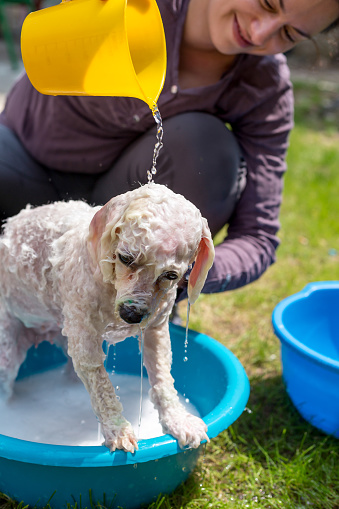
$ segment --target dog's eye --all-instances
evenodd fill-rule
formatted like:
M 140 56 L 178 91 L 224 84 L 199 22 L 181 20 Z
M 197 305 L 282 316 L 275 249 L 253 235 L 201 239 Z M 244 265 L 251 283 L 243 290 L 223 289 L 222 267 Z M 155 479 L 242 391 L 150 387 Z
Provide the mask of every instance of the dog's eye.
M 131 255 L 122 255 L 120 252 L 119 254 L 119 259 L 124 265 L 129 266 L 133 264 L 134 262 L 134 257 Z
M 178 279 L 178 274 L 172 271 L 169 271 L 164 273 L 163 272 L 162 277 L 163 279 L 174 280 Z

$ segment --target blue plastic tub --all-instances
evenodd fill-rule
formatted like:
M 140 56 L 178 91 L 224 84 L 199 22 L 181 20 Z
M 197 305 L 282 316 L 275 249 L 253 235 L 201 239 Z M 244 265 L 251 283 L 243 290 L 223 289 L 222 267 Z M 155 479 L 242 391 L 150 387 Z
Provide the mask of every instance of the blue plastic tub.
M 170 493 L 189 476 L 196 464 L 203 445 L 197 449 L 181 450 L 176 441 L 169 435 L 139 441 L 139 450 L 133 454 L 117 451 L 111 454 L 105 446 L 64 446 L 35 443 L 0 435 L 0 490 L 17 500 L 33 506 L 43 506 L 49 502 L 53 508 L 61 508 L 76 502 L 83 508 L 100 501 L 109 507 L 135 508 L 151 502 L 161 493 Z M 177 390 L 187 396 L 200 413 L 208 427 L 209 438 L 215 437 L 233 423 L 243 412 L 249 396 L 249 383 L 242 365 L 230 351 L 213 339 L 205 335 L 189 330 L 189 362 L 183 362 L 185 331 L 182 327 L 170 325 L 173 354 L 173 365 L 172 372 Z M 30 351 L 20 373 L 21 377 L 46 369 L 46 364 L 51 368 L 65 361 L 60 351 L 44 342 L 39 348 L 39 355 Z M 127 374 L 140 374 L 140 358 L 138 354 L 138 343 L 134 337 L 116 345 L 115 371 Z M 112 360 L 108 359 L 108 370 Z
M 273 324 L 274 330 L 281 342 L 281 354 L 284 379 L 287 391 L 292 401 L 302 416 L 310 423 L 324 432 L 339 437 L 339 287 L 339 281 L 309 283 L 301 292 L 287 298 L 278 304 L 273 313 Z

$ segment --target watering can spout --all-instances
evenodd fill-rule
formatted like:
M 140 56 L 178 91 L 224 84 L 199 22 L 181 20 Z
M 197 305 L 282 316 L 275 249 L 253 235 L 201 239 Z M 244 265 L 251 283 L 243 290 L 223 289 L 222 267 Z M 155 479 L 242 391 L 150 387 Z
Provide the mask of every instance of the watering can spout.
M 121 96 L 138 98 L 144 101 L 153 109 L 163 87 L 166 71 L 166 42 L 161 17 L 155 0 L 62 0 L 61 4 L 34 12 L 28 15 L 23 24 L 21 36 L 21 48 L 23 61 L 28 77 L 35 88 L 43 94 L 54 95 Z

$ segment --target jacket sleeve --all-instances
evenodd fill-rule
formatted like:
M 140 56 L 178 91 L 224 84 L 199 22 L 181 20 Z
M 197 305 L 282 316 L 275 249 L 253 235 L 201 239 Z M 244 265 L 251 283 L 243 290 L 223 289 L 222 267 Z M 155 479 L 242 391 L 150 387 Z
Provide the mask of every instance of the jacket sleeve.
M 258 101 L 254 107 L 248 105 L 246 113 L 232 125 L 233 131 L 241 147 L 247 166 L 247 183 L 229 223 L 227 235 L 223 242 L 216 247 L 216 256 L 203 290 L 204 293 L 212 293 L 239 288 L 258 279 L 269 266 L 276 261 L 275 254 L 279 241 L 276 235 L 279 229 L 279 214 L 282 197 L 283 183 L 283 175 L 286 169 L 285 157 L 288 145 L 289 133 L 293 125 L 293 92 L 289 80 L 279 77 L 267 91 L 262 100 Z M 255 95 L 250 85 L 247 94 Z

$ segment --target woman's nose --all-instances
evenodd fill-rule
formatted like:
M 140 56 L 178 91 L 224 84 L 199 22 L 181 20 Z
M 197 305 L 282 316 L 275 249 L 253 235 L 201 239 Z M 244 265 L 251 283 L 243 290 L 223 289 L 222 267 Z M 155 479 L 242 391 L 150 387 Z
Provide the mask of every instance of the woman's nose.
M 267 15 L 258 17 L 252 20 L 250 27 L 250 32 L 251 42 L 256 46 L 262 46 L 264 45 L 273 38 L 281 27 L 281 21 L 276 14 L 267 13 Z

